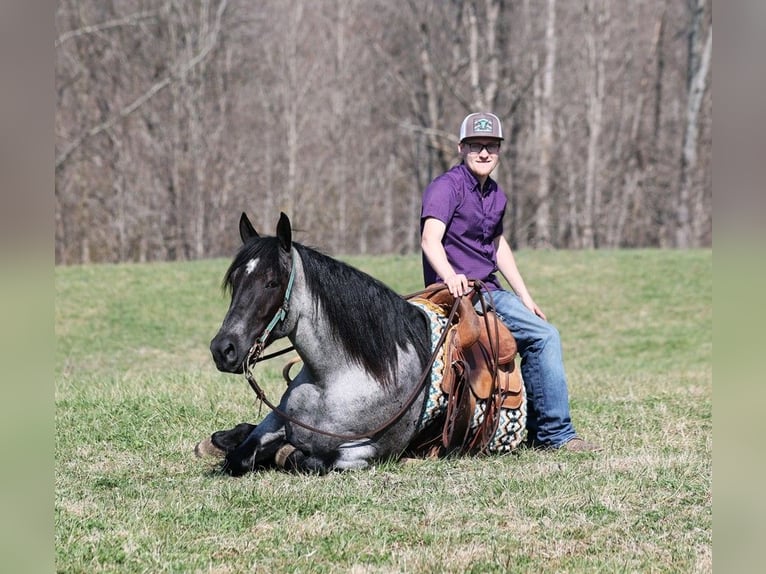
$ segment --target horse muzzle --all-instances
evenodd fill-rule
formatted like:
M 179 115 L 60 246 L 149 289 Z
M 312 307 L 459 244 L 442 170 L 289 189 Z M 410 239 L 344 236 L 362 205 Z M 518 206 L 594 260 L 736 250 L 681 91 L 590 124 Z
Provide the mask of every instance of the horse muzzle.
M 216 365 L 219 370 L 223 372 L 234 373 L 241 373 L 243 369 L 243 364 L 246 352 L 239 350 L 239 346 L 234 339 L 219 334 L 211 341 L 210 350 Z

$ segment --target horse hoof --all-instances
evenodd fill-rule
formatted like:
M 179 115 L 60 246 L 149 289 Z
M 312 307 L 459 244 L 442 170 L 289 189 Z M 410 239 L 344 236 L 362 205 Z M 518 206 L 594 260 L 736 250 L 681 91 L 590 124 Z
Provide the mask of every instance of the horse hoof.
M 216 458 L 223 458 L 226 456 L 226 452 L 213 444 L 210 437 L 208 437 L 195 445 L 194 451 L 195 455 L 199 458 L 211 457 Z
M 229 430 L 216 431 L 209 437 L 213 447 L 223 451 L 226 453 L 234 451 L 249 435 L 256 427 L 256 425 L 245 423 L 241 423 Z

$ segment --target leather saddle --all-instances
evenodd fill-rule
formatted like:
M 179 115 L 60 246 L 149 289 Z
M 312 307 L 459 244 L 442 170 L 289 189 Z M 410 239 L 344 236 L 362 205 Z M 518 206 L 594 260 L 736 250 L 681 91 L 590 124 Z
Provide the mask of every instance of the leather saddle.
M 447 325 L 448 332 L 441 353 L 445 366 L 440 388 L 447 396 L 447 410 L 440 434 L 433 429 L 424 429 L 424 433 L 413 441 L 414 450 L 422 453 L 424 446 L 427 456 L 439 456 L 454 452 L 483 452 L 497 430 L 500 408 L 519 409 L 524 401 L 523 382 L 515 360 L 517 353 L 516 341 L 510 331 L 487 306 L 483 304 L 482 315 L 476 313 L 471 296 L 466 295 L 459 299 L 451 324 Z M 417 299 L 439 309 L 444 316 L 448 316 L 455 301 L 445 285 L 433 285 L 417 295 Z M 472 422 L 479 403 L 484 415 L 478 425 Z M 475 285 L 474 297 L 479 294 L 479 286 Z

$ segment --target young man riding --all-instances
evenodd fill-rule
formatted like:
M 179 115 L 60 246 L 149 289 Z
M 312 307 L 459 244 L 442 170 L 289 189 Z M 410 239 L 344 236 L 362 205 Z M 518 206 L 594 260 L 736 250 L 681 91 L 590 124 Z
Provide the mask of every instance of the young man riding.
M 503 235 L 503 218 L 507 202 L 504 192 L 490 175 L 498 164 L 503 134 L 500 120 L 493 113 L 471 113 L 463 121 L 460 128 L 458 150 L 462 159 L 460 163 L 432 181 L 423 193 L 421 216 L 421 239 L 425 285 L 443 281 L 455 297 L 469 293 L 469 279 L 481 280 L 492 293 L 495 312 L 515 337 L 522 360 L 521 368 L 527 395 L 527 417 L 528 445 L 538 448 L 561 449 L 578 452 L 599 451 L 600 447 L 577 436 L 570 417 L 567 385 L 558 330 L 548 322 L 545 315 L 532 298 L 520 273 L 510 247 Z M 503 289 L 496 275 L 499 270 L 514 291 Z

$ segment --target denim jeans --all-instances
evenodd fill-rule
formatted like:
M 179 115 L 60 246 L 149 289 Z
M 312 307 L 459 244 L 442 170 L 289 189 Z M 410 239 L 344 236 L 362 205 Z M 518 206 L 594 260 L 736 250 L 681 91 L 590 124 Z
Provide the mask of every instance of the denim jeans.
M 552 325 L 539 317 L 527 308 L 515 293 L 504 290 L 493 290 L 491 294 L 495 312 L 515 337 L 521 359 L 521 370 L 527 395 L 527 426 L 528 436 L 538 443 L 555 448 L 561 446 L 576 436 L 570 417 L 567 382 L 563 364 L 562 348 L 558 330 Z M 481 312 L 481 303 L 477 302 L 476 307 Z M 485 294 L 484 299 L 489 304 L 489 297 Z

